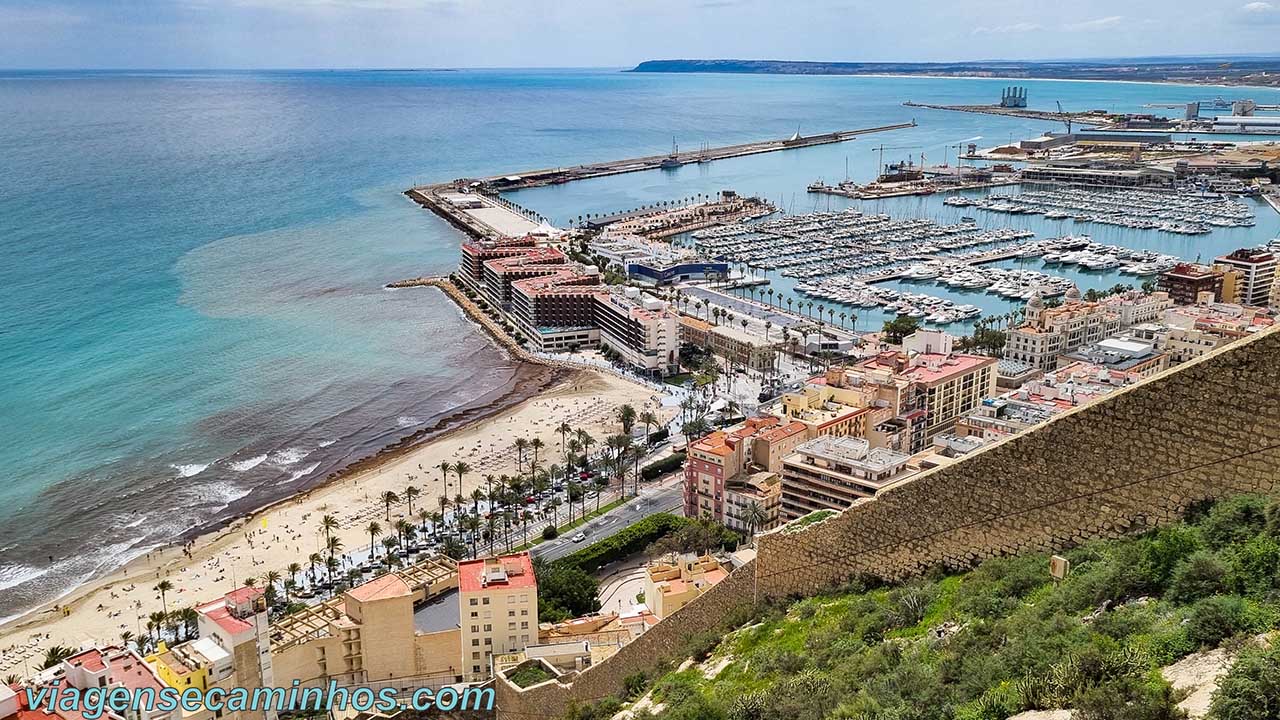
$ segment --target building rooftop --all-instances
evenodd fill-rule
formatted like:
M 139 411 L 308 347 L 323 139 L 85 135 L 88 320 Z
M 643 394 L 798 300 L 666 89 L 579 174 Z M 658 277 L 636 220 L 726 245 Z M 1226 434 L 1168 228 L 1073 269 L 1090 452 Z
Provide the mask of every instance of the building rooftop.
M 460 590 L 464 593 L 504 589 L 536 588 L 536 584 L 531 557 L 527 552 L 480 559 L 463 562 L 458 565 Z
M 873 472 L 882 472 L 906 463 L 910 456 L 887 448 L 871 448 L 869 442 L 861 438 L 849 436 L 822 436 L 798 446 L 795 452 L 788 460 L 799 455 L 805 455 L 853 466 Z
M 346 594 L 358 601 L 364 602 L 404 597 L 411 594 L 411 590 L 408 584 L 396 574 L 388 573 L 367 583 L 362 584 L 348 590 Z
M 922 353 L 912 358 L 912 366 L 902 373 L 909 378 L 928 385 L 943 382 L 987 366 L 994 366 L 997 362 L 996 358 L 972 355 L 958 354 L 947 355 Z

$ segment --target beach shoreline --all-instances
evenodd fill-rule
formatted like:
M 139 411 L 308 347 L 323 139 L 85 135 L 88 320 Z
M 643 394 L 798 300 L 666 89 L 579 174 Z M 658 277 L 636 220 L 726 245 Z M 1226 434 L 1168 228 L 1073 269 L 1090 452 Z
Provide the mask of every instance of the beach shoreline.
M 432 509 L 442 482 L 436 467 L 439 458 L 472 458 L 485 440 L 499 459 L 487 468 L 480 462 L 459 490 L 464 496 L 484 485 L 482 472 L 516 470 L 514 452 L 508 450 L 509 438 L 541 436 L 546 444 L 545 457 L 552 462 L 560 456 L 554 428 L 563 420 L 589 412 L 590 418 L 575 423 L 599 437 L 614 430 L 613 410 L 623 402 L 657 407 L 653 389 L 603 372 L 522 361 L 516 375 L 503 392 L 489 401 L 449 415 L 459 421 L 415 442 L 398 443 L 296 493 L 235 516 L 187 541 L 181 540 L 135 559 L 107 575 L 90 580 L 59 599 L 38 606 L 0 626 L 0 659 L 11 663 L 21 652 L 11 653 L 9 648 L 38 641 L 26 651 L 27 669 L 34 672 L 45 649 L 55 644 L 76 647 L 85 642 L 118 642 L 123 630 L 143 635 L 148 614 L 162 608 L 154 584 L 166 578 L 175 586 L 167 598 L 170 610 L 212 600 L 237 587 L 244 578 L 274 570 L 282 572 L 290 561 L 305 565 L 311 542 L 321 539 L 314 529 L 321 513 L 339 514 L 354 507 L 377 510 L 373 519 L 385 524 L 378 496 L 385 489 L 401 490 L 407 482 L 402 474 L 414 475 L 412 482 L 422 488 L 421 508 Z M 347 550 L 362 552 L 370 541 L 361 522 L 352 522 L 335 531 Z M 289 536 L 265 541 L 262 534 L 282 531 Z M 405 516 L 403 506 L 392 509 L 392 520 Z M 457 491 L 457 479 L 450 479 L 450 497 Z

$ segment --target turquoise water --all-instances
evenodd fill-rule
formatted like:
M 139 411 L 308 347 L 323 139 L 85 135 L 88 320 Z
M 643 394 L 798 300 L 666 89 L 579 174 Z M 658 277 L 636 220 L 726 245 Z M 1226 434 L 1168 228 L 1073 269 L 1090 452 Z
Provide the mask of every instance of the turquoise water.
M 615 71 L 0 73 L 0 313 L 1 463 L 7 482 L 0 484 L 0 617 L 30 607 L 181 533 L 286 494 L 486 396 L 510 378 L 513 365 L 434 291 L 384 291 L 386 281 L 448 270 L 454 263 L 460 234 L 399 195 L 406 186 L 422 182 L 664 152 L 675 135 L 685 147 L 899 122 L 915 117 L 922 126 L 837 145 L 524 191 L 514 198 L 558 220 L 728 187 L 766 195 L 797 212 L 827 204 L 803 193 L 809 181 L 843 178 L 846 158 L 855 178 L 873 173 L 879 143 L 941 161 L 947 146 L 980 135 L 992 143 L 1041 132 L 1046 124 L 906 108 L 900 101 L 976 102 L 998 97 L 1001 80 L 967 80 L 626 74 Z M 1126 84 L 1030 82 L 1031 105 L 1138 109 L 1143 102 L 1200 99 L 1236 91 Z M 1278 92 L 1249 92 L 1261 102 L 1280 102 Z

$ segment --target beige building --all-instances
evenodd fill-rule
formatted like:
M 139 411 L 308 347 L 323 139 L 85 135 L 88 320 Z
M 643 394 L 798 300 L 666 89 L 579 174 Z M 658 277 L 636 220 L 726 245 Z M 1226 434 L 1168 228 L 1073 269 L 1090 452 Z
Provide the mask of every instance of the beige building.
M 776 472 L 762 471 L 754 473 L 737 483 L 732 483 L 727 486 L 724 495 L 723 524 L 728 528 L 749 536 L 754 532 L 763 532 L 773 529 L 780 521 L 781 484 L 779 476 Z M 760 509 L 761 517 L 759 521 L 753 522 L 751 509 L 753 505 Z
M 716 558 L 710 555 L 697 555 L 693 553 L 688 553 L 651 563 L 646 567 L 645 588 L 645 603 L 656 618 L 661 619 L 669 616 L 727 577 L 727 572 Z
M 873 497 L 880 489 L 907 477 L 904 471 L 910 456 L 887 448 L 873 448 L 862 438 L 829 436 L 815 439 L 799 447 L 796 452 L 784 460 L 782 479 L 782 513 L 785 520 L 792 520 L 821 509 L 844 510 L 861 498 Z
M 732 364 L 761 372 L 772 371 L 776 366 L 775 343 L 727 323 L 710 327 L 707 333 L 709 349 L 715 354 L 724 358 Z
M 537 585 L 530 556 L 527 552 L 467 561 L 459 564 L 459 607 L 461 630 L 462 675 L 466 681 L 482 681 L 491 678 L 494 656 L 520 653 L 528 646 L 538 642 L 538 626 Z
M 271 650 L 277 683 L 287 684 L 297 679 L 303 686 L 321 684 L 333 680 L 341 684 L 394 683 L 415 684 L 455 682 L 458 676 L 459 632 L 455 619 L 429 631 L 419 631 L 414 620 L 417 609 L 449 595 L 458 585 L 458 575 L 453 561 L 443 557 L 430 559 L 359 585 L 332 599 L 281 618 L 271 628 Z

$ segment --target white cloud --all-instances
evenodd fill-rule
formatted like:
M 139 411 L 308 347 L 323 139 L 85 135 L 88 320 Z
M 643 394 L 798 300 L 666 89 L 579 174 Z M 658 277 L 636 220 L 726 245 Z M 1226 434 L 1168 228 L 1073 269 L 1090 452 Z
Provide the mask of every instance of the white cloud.
M 1014 34 L 1031 32 L 1043 29 L 1041 25 L 1035 23 L 1025 22 L 998 26 L 980 26 L 973 29 L 971 33 L 975 35 L 988 34 Z
M 1276 10 L 1275 6 L 1269 2 L 1256 1 L 1247 3 L 1241 8 L 1244 12 L 1251 13 L 1266 13 Z
M 1064 25 L 1063 29 L 1067 31 L 1074 32 L 1105 30 L 1113 28 L 1124 22 L 1125 18 L 1122 16 L 1110 16 L 1092 20 Z

